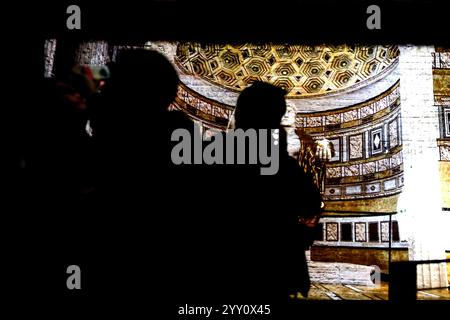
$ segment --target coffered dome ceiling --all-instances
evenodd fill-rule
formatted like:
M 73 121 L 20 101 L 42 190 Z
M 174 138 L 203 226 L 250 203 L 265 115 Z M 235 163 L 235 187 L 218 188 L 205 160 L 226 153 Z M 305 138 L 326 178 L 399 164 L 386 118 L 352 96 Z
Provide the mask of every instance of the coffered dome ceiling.
M 185 74 L 198 76 L 214 84 L 236 92 L 241 91 L 255 80 L 266 81 L 283 88 L 287 91 L 287 98 L 299 98 L 323 95 L 350 89 L 363 87 L 381 77 L 397 62 L 399 51 L 397 46 L 353 46 L 343 45 L 337 46 L 327 45 L 313 46 L 291 45 L 273 45 L 269 44 L 259 45 L 250 44 L 232 45 L 181 43 L 176 47 L 175 61 L 181 72 Z

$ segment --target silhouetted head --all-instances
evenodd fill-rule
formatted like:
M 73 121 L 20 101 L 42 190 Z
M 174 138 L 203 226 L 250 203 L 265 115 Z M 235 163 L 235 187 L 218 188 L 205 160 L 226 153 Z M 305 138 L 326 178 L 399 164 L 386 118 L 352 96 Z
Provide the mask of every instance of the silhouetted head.
M 280 127 L 281 118 L 282 118 L 286 111 L 286 107 L 285 96 L 286 92 L 282 89 L 268 83 L 258 81 L 253 83 L 252 85 L 243 90 L 238 99 L 235 114 L 235 124 L 236 128 L 248 129 L 251 128 L 257 129 L 264 128 L 276 128 Z
M 161 54 L 155 51 L 140 49 L 134 49 L 121 51 L 118 56 L 112 72 L 112 94 L 122 100 L 129 101 L 126 106 L 122 106 L 124 112 L 132 112 L 138 116 L 149 113 L 158 113 L 166 110 L 175 97 L 179 80 L 177 73 L 171 63 Z
M 136 139 L 147 139 L 148 135 L 160 129 L 164 126 L 161 120 L 167 112 L 170 104 L 174 101 L 177 91 L 179 80 L 178 74 L 170 62 L 161 54 L 155 51 L 143 49 L 132 49 L 119 52 L 116 62 L 110 65 L 111 77 L 101 94 L 104 98 L 97 109 L 93 125 L 95 134 L 115 140 L 117 136 L 132 136 Z

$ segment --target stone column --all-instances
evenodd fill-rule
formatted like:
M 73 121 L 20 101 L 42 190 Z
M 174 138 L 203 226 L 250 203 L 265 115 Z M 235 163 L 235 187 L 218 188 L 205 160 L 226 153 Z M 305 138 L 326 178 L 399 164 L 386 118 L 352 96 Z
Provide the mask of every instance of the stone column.
M 401 237 L 409 242 L 409 260 L 420 260 L 445 259 L 445 218 L 441 209 L 439 169 L 439 152 L 436 140 L 439 136 L 439 122 L 437 109 L 434 105 L 432 68 L 432 58 L 433 46 L 408 46 L 400 46 L 399 66 L 400 70 L 400 87 L 404 169 L 404 187 L 398 203 L 399 219 Z M 447 277 L 444 263 L 419 265 L 417 269 L 417 288 L 430 288 L 447 287 Z

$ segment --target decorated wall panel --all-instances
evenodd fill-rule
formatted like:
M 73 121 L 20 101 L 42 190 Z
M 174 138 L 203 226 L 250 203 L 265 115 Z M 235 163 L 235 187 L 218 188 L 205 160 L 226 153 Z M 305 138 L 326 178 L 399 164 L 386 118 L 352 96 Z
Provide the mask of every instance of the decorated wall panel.
M 399 225 L 394 214 L 392 218 L 391 227 L 389 223 L 389 215 L 382 216 L 372 216 L 345 218 L 322 217 L 320 226 L 321 230 L 316 237 L 315 246 L 321 246 L 325 245 L 330 246 L 370 247 L 387 248 L 389 245 L 389 241 L 391 241 L 391 246 L 395 248 L 401 248 L 407 246 L 406 241 L 401 241 Z
M 298 112 L 295 124 L 316 139 L 326 138 L 331 141 L 336 152 L 335 157 L 327 164 L 326 175 L 326 185 L 324 195 L 326 200 L 345 200 L 393 195 L 400 192 L 403 184 L 403 160 L 401 148 L 401 122 L 400 118 L 399 82 L 384 93 L 363 103 L 345 108 L 326 112 L 303 114 Z
M 192 118 L 199 121 L 207 128 L 215 128 L 221 130 L 226 130 L 233 114 L 234 107 L 223 104 L 211 99 L 206 98 L 186 86 L 182 83 L 180 83 L 175 101 L 170 108 L 181 110 L 186 113 Z
M 433 53 L 433 85 L 435 105 L 439 114 L 439 137 L 437 141 L 439 152 L 439 157 L 440 161 L 439 165 L 441 182 L 442 200 L 442 204 L 443 210 L 450 211 L 450 52 L 440 50 L 436 48 L 438 52 Z
M 403 185 L 403 160 L 401 148 L 401 122 L 399 112 L 399 83 L 397 83 L 384 93 L 365 102 L 357 105 L 337 110 L 319 113 L 297 114 L 295 124 L 297 128 L 301 128 L 315 139 L 325 137 L 333 143 L 336 153 L 327 166 L 326 175 L 326 186 L 324 192 L 325 200 L 351 200 L 393 195 L 400 192 Z M 172 107 L 188 113 L 191 118 L 201 123 L 204 136 L 208 137 L 214 134 L 219 130 L 226 130 L 232 116 L 234 108 L 202 96 L 181 83 L 176 100 Z M 294 144 L 289 139 L 287 143 Z

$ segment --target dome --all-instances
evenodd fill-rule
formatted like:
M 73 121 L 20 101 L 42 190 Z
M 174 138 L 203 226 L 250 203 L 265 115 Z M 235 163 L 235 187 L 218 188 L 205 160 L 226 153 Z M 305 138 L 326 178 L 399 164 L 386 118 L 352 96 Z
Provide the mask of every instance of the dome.
M 363 87 L 382 77 L 397 61 L 399 52 L 397 46 L 372 46 L 344 45 L 334 46 L 330 45 L 310 46 L 297 45 L 247 44 L 234 45 L 183 43 L 177 45 L 174 61 L 182 74 L 195 75 L 213 84 L 235 92 L 240 92 L 255 80 L 268 82 L 287 90 L 287 99 L 292 99 L 326 95 L 332 93 L 351 90 Z

